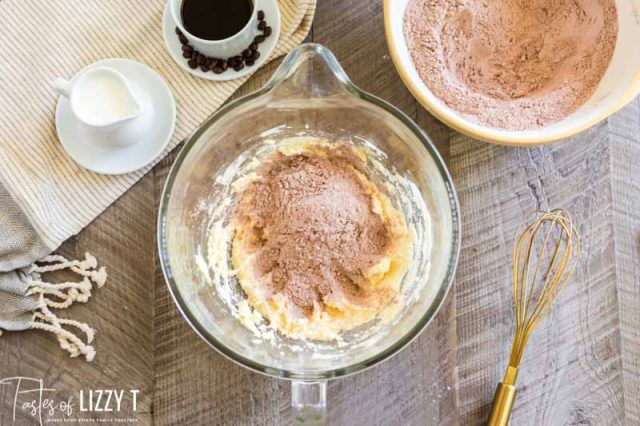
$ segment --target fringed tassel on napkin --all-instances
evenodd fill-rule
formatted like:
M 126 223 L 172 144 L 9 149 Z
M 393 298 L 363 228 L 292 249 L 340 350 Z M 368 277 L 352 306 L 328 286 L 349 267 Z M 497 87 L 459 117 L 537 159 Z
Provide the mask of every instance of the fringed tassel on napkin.
M 86 303 L 91 296 L 91 291 L 94 283 L 97 287 L 103 287 L 108 276 L 104 267 L 98 268 L 96 258 L 85 252 L 85 261 L 70 260 L 58 255 L 51 255 L 42 260 L 29 271 L 32 278 L 27 295 L 34 295 L 38 297 L 38 306 L 33 320 L 30 324 L 31 328 L 48 331 L 56 335 L 61 348 L 69 352 L 72 358 L 84 354 L 86 361 L 92 361 L 95 355 L 95 349 L 90 345 L 96 332 L 85 323 L 73 320 L 58 318 L 49 308 L 62 309 L 68 308 L 75 302 Z M 74 282 L 50 283 L 41 280 L 41 274 L 62 269 L 69 269 L 82 277 L 82 281 Z M 85 340 L 77 336 L 77 330 L 84 332 Z

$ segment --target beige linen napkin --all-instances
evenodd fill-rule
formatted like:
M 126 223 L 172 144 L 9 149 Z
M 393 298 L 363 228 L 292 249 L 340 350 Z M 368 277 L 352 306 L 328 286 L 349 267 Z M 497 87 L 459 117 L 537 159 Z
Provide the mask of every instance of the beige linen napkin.
M 82 261 L 69 261 L 60 257 L 44 257 L 71 236 L 79 232 L 137 181 L 152 165 L 129 175 L 105 176 L 92 173 L 75 164 L 65 152 L 56 138 L 54 116 L 58 96 L 50 83 L 57 77 L 70 77 L 85 66 L 100 59 L 120 57 L 136 60 L 154 69 L 168 82 L 177 101 L 177 120 L 175 133 L 167 149 L 158 160 L 174 147 L 231 96 L 248 77 L 226 82 L 213 82 L 195 78 L 176 65 L 165 50 L 162 33 L 162 16 L 166 2 L 155 0 L 1 0 L 0 19 L 3 28 L 0 37 L 0 330 L 46 329 L 57 334 L 61 345 L 74 356 L 83 355 L 88 359 L 93 358 L 93 349 L 88 345 L 94 332 L 84 324 L 59 319 L 48 308 L 64 308 L 75 302 L 86 302 L 90 296 L 92 285 L 103 285 L 107 272 L 97 267 L 96 260 L 89 255 Z M 285 54 L 303 41 L 310 29 L 315 10 L 315 0 L 278 0 L 282 20 L 281 35 L 272 58 Z M 67 267 L 80 275 L 81 282 L 59 287 L 40 280 L 40 272 Z M 85 332 L 85 340 L 78 339 L 68 326 Z

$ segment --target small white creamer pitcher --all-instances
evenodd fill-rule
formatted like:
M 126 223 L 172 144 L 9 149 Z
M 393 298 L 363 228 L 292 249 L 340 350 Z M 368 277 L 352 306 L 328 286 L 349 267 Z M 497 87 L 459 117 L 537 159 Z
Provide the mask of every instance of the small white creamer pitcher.
M 99 144 L 120 147 L 128 146 L 137 142 L 142 134 L 146 130 L 144 120 L 138 120 L 142 113 L 142 108 L 134 93 L 123 75 L 115 70 L 104 67 L 98 67 L 83 70 L 70 81 L 60 78 L 54 80 L 53 85 L 58 92 L 69 99 L 71 110 L 82 126 L 89 139 Z

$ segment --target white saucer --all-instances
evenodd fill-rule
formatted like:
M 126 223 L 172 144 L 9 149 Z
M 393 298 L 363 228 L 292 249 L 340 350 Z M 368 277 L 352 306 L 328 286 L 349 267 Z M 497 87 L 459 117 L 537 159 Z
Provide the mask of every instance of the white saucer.
M 163 14 L 163 35 L 166 47 L 170 55 L 179 66 L 189 73 L 197 77 L 209 80 L 218 81 L 226 81 L 231 80 L 245 76 L 253 72 L 268 60 L 278 41 L 280 35 L 281 25 L 280 13 L 276 0 L 265 0 L 262 3 L 266 18 L 265 19 L 268 25 L 272 27 L 272 34 L 268 37 L 259 46 L 260 57 L 256 61 L 254 65 L 249 67 L 245 66 L 241 71 L 236 71 L 231 68 L 220 74 L 216 74 L 211 71 L 207 72 L 200 71 L 200 68 L 192 69 L 188 66 L 187 61 L 182 55 L 182 46 L 175 32 L 176 25 L 170 12 L 168 1 Z
M 174 98 L 167 84 L 155 71 L 143 64 L 127 59 L 105 59 L 89 65 L 87 69 L 97 67 L 109 67 L 123 74 L 136 96 L 142 98 L 142 104 L 150 106 L 153 110 L 149 129 L 140 141 L 128 147 L 106 147 L 87 140 L 87 133 L 72 112 L 68 99 L 63 96 L 59 97 L 56 113 L 56 127 L 59 139 L 64 148 L 74 161 L 86 169 L 102 174 L 120 174 L 129 173 L 142 168 L 149 164 L 164 150 L 173 134 L 176 120 L 176 107 Z

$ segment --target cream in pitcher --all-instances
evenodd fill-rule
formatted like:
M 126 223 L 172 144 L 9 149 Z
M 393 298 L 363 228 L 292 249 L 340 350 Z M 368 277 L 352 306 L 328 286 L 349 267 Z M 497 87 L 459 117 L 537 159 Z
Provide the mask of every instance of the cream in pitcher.
M 59 93 L 68 98 L 74 115 L 87 131 L 102 136 L 97 139 L 106 144 L 118 146 L 126 146 L 134 144 L 139 138 L 140 133 L 146 129 L 139 119 L 142 114 L 143 110 L 140 104 L 123 75 L 116 71 L 105 67 L 86 70 L 70 81 L 59 78 L 54 81 L 54 86 Z

